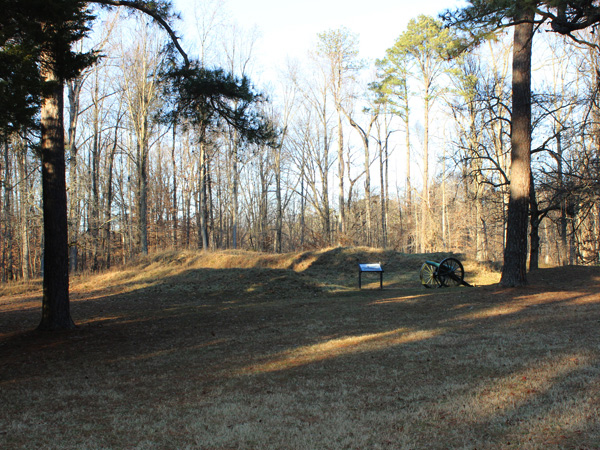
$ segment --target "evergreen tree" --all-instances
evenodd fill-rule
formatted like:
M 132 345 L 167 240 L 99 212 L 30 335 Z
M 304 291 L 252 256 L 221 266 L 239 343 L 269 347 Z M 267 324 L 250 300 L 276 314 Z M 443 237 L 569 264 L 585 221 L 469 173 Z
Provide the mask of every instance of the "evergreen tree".
M 600 22 L 600 8 L 595 0 L 470 0 L 470 6 L 444 14 L 446 23 L 458 27 L 467 34 L 471 45 L 478 43 L 491 35 L 500 28 L 514 26 L 514 40 L 512 78 L 511 161 L 510 189 L 505 250 L 501 284 L 507 286 L 520 286 L 526 284 L 527 235 L 531 172 L 531 50 L 535 24 L 549 22 L 553 31 L 570 36 L 573 31 L 586 28 Z
M 208 205 L 207 184 L 209 169 L 207 147 L 209 129 L 218 127 L 224 121 L 237 131 L 239 139 L 250 142 L 274 145 L 275 133 L 271 124 L 259 111 L 256 107 L 264 98 L 254 91 L 249 80 L 246 76 L 239 78 L 220 69 L 207 69 L 197 62 L 193 63 L 180 69 L 172 70 L 165 74 L 167 79 L 165 97 L 173 99 L 172 109 L 165 114 L 167 121 L 173 123 L 181 121 L 185 124 L 191 124 L 197 131 L 199 150 L 200 186 L 199 184 L 200 202 L 199 247 L 208 248 L 209 244 L 207 220 Z
M 425 237 L 428 233 L 427 229 L 429 213 L 429 137 L 430 113 L 436 101 L 444 91 L 443 85 L 439 82 L 440 78 L 448 69 L 447 61 L 448 57 L 454 50 L 458 43 L 450 30 L 444 27 L 441 21 L 421 14 L 417 19 L 413 19 L 408 23 L 407 30 L 400 35 L 393 46 L 386 51 L 386 58 L 378 63 L 384 72 L 382 84 L 383 93 L 387 93 L 391 100 L 396 102 L 396 110 L 405 123 L 406 132 L 408 137 L 409 124 L 408 79 L 412 77 L 417 80 L 420 85 L 423 99 L 424 125 L 423 142 L 423 180 L 421 234 L 421 251 L 425 251 L 430 246 Z M 411 188 L 409 176 L 407 176 L 407 189 Z M 407 136 L 407 154 L 410 146 Z M 407 161 L 411 160 L 407 155 Z M 409 166 L 407 162 L 407 172 Z
M 35 117 L 40 105 L 40 95 L 41 91 L 35 61 L 30 57 L 31 51 L 26 44 L 18 39 L 7 39 L 3 35 L 0 40 L 0 128 L 2 135 L 6 136 L 11 133 L 24 129 L 31 129 L 35 127 Z
M 75 327 L 70 314 L 69 293 L 67 204 L 65 173 L 65 150 L 63 112 L 64 107 L 63 92 L 65 82 L 75 77 L 85 68 L 93 64 L 97 57 L 94 53 L 74 52 L 71 45 L 80 40 L 89 32 L 91 22 L 94 18 L 89 6 L 95 3 L 109 7 L 124 6 L 137 10 L 149 15 L 165 28 L 187 63 L 187 58 L 169 25 L 170 3 L 161 1 L 124 1 L 102 0 L 89 2 L 78 0 L 3 0 L 0 22 L 0 56 L 11 63 L 4 71 L 6 83 L 26 87 L 18 101 L 27 107 L 18 109 L 31 119 L 36 98 L 40 97 L 40 118 L 44 231 L 44 273 L 42 307 L 42 318 L 39 328 L 44 330 L 67 329 Z M 21 51 L 18 58 L 12 52 L 16 47 Z M 24 74 L 30 83 L 23 83 Z
M 240 133 L 242 138 L 250 142 L 261 143 L 269 143 L 275 136 L 271 125 L 255 106 L 264 100 L 262 95 L 254 91 L 250 81 L 246 76 L 239 78 L 221 69 L 207 69 L 195 61 L 184 67 L 171 70 L 165 74 L 167 83 L 165 93 L 173 102 L 171 110 L 166 115 L 169 122 L 185 119 L 198 128 L 200 132 L 200 139 L 205 138 L 205 134 L 211 126 L 216 128 L 221 121 L 225 121 Z

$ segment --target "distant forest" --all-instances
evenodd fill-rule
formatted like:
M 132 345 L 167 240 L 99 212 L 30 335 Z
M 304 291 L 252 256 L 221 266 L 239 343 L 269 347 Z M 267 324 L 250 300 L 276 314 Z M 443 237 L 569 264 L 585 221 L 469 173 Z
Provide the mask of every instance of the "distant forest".
M 174 83 L 186 81 L 166 76 L 173 60 L 169 37 L 148 19 L 104 10 L 89 37 L 75 44 L 97 52 L 98 61 L 65 83 L 64 116 L 70 271 L 96 271 L 126 262 L 138 255 L 168 249 L 242 249 L 269 252 L 284 252 L 333 246 L 370 246 L 414 253 L 449 251 L 463 253 L 481 261 L 502 261 L 505 244 L 510 173 L 512 29 L 500 30 L 487 40 L 460 52 L 461 38 L 438 17 L 415 17 L 377 61 L 365 61 L 358 52 L 359 34 L 345 28 L 326 30 L 315 37 L 316 44 L 303 59 L 280 68 L 280 79 L 263 87 L 251 81 L 258 78 L 253 52 L 256 36 L 225 20 L 217 2 L 208 2 L 197 20 L 197 36 L 184 38 L 195 45 L 199 64 L 244 90 L 250 97 L 207 99 L 202 107 L 221 108 L 222 114 L 188 115 L 174 107 Z M 600 36 L 588 30 L 573 33 L 577 40 L 546 32 L 544 24 L 535 32 L 532 63 L 531 186 L 529 201 L 529 251 L 536 264 L 598 264 L 600 256 L 600 138 Z M 43 268 L 43 218 L 39 127 L 37 122 L 3 132 L 0 165 L 0 278 L 3 282 L 39 276 Z M 248 119 L 269 127 L 271 134 L 263 139 L 244 135 L 236 125 L 242 102 Z

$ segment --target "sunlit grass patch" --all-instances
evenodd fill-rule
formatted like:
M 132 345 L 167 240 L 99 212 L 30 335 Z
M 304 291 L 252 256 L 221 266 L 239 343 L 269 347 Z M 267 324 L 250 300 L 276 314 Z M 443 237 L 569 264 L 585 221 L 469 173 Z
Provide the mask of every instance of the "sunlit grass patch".
M 406 329 L 399 329 L 386 332 L 356 336 L 351 336 L 333 339 L 317 344 L 293 349 L 274 356 L 267 362 L 242 369 L 239 374 L 255 374 L 283 370 L 336 358 L 351 354 L 384 350 L 390 347 L 432 338 L 442 332 L 442 330 L 421 330 L 413 331 Z

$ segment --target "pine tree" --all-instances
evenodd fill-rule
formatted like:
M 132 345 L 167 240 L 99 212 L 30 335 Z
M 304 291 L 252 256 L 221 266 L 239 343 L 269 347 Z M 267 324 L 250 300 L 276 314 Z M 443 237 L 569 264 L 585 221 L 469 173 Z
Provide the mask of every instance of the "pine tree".
M 421 251 L 426 250 L 429 245 L 426 238 L 429 212 L 429 135 L 430 113 L 436 101 L 445 90 L 439 82 L 441 76 L 446 72 L 448 55 L 453 52 L 458 43 L 449 29 L 443 27 L 442 22 L 429 16 L 422 15 L 408 23 L 407 30 L 400 35 L 393 46 L 386 51 L 386 58 L 378 63 L 383 72 L 382 90 L 393 100 L 401 102 L 397 105 L 397 111 L 405 123 L 406 132 L 408 136 L 409 107 L 408 100 L 408 78 L 413 77 L 418 81 L 421 86 L 424 113 L 423 122 L 424 127 L 423 140 L 423 180 L 421 233 Z M 410 186 L 409 175 L 407 177 L 407 190 Z M 410 144 L 407 137 L 407 152 L 409 152 Z M 407 161 L 407 172 L 410 165 Z
M 65 150 L 63 112 L 64 106 L 63 91 L 65 82 L 76 77 L 82 70 L 95 62 L 97 55 L 72 51 L 72 45 L 83 38 L 89 31 L 91 22 L 94 18 L 89 5 L 95 3 L 110 7 L 123 6 L 135 9 L 149 15 L 165 28 L 187 63 L 187 59 L 168 23 L 171 3 L 158 1 L 124 1 L 102 0 L 91 2 L 76 0 L 3 0 L 2 5 L 2 16 L 0 20 L 0 58 L 6 59 L 12 57 L 11 64 L 3 69 L 8 82 L 24 88 L 19 97 L 20 104 L 26 106 L 18 110 L 30 121 L 33 117 L 37 98 L 40 97 L 40 116 L 42 173 L 44 232 L 44 273 L 42 307 L 42 318 L 39 328 L 43 330 L 70 329 L 75 326 L 70 314 L 69 293 L 67 203 L 65 172 Z M 10 51 L 16 48 L 21 51 L 18 58 Z M 28 82 L 23 83 L 23 75 Z
M 497 29 L 514 26 L 514 42 L 512 76 L 511 160 L 510 195 L 508 210 L 507 229 L 501 284 L 505 286 L 520 286 L 526 284 L 527 232 L 531 175 L 531 49 L 534 32 L 534 25 L 549 22 L 553 31 L 569 36 L 574 31 L 586 28 L 600 22 L 600 8 L 595 0 L 470 0 L 470 6 L 443 15 L 447 24 L 460 28 L 469 38 L 469 45 L 476 44 L 492 35 Z

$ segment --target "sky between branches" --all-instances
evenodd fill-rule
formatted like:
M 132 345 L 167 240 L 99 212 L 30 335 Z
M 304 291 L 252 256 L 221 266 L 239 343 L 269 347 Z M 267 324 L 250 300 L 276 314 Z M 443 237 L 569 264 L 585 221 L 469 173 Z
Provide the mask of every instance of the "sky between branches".
M 255 28 L 259 35 L 255 48 L 256 65 L 255 69 L 263 82 L 273 81 L 277 73 L 285 68 L 287 59 L 304 59 L 308 51 L 316 47 L 317 33 L 344 26 L 359 35 L 360 47 L 360 57 L 370 61 L 385 56 L 385 50 L 393 45 L 397 37 L 404 31 L 409 20 L 421 14 L 436 16 L 442 11 L 464 5 L 465 1 L 453 0 L 313 0 L 292 1 L 272 0 L 224 0 L 224 5 L 230 19 L 245 29 Z M 193 28 L 197 6 L 202 0 L 174 0 L 175 10 L 179 11 L 187 26 Z

